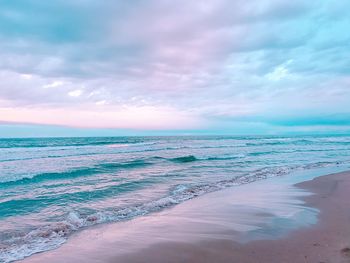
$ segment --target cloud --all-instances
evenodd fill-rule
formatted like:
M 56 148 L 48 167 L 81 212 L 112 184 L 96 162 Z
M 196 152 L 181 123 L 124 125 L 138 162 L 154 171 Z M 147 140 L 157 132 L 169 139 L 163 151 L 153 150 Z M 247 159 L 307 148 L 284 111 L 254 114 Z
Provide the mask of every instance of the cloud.
M 58 87 L 64 85 L 64 82 L 60 81 L 53 81 L 53 82 L 49 84 L 46 84 L 42 87 L 45 88 L 53 88 Z
M 82 95 L 83 91 L 78 89 L 79 90 L 75 90 L 68 92 L 68 95 L 72 97 L 78 97 Z
M 350 35 L 347 30 L 350 26 L 350 19 L 346 11 L 350 6 L 347 0 L 334 1 L 324 0 L 317 2 L 307 1 L 261 0 L 245 1 L 241 0 L 195 1 L 143 0 L 131 1 L 100 1 L 94 0 L 69 2 L 61 0 L 53 2 L 34 0 L 24 1 L 16 0 L 0 2 L 0 113 L 0 121 L 24 121 L 20 115 L 26 116 L 25 121 L 85 127 L 94 117 L 84 119 L 84 114 L 94 116 L 93 110 L 97 111 L 102 121 L 93 127 L 134 128 L 147 129 L 157 127 L 175 129 L 172 119 L 180 120 L 178 126 L 189 127 L 192 121 L 196 127 L 219 126 L 239 116 L 250 117 L 264 116 L 266 121 L 273 115 L 280 115 L 296 117 L 311 116 L 316 119 L 328 112 L 328 118 L 349 113 L 350 92 L 349 87 L 350 61 Z M 41 109 L 52 113 L 69 114 L 72 119 L 59 118 L 58 122 L 49 122 L 45 116 L 39 114 Z M 145 116 L 146 122 L 142 121 L 138 114 Z M 124 113 L 131 120 L 121 119 Z
M 18 123 L 26 123 L 52 125 L 57 125 L 73 127 L 88 128 L 96 128 L 141 129 L 148 130 L 155 129 L 164 130 L 168 129 L 175 130 L 195 128 L 199 128 L 204 126 L 205 122 L 196 118 L 190 114 L 185 112 L 180 112 L 175 109 L 160 107 L 132 107 L 128 106 L 97 108 L 102 105 L 90 105 L 90 107 L 84 108 L 49 108 L 45 109 L 39 108 L 24 108 L 16 109 L 8 107 L 0 108 L 0 116 L 2 116 L 2 121 Z
M 288 60 L 287 62 L 282 64 L 278 66 L 271 72 L 266 75 L 267 79 L 271 80 L 272 81 L 278 81 L 288 76 L 289 72 L 288 68 L 287 68 L 289 64 L 290 64 L 294 61 L 292 60 Z

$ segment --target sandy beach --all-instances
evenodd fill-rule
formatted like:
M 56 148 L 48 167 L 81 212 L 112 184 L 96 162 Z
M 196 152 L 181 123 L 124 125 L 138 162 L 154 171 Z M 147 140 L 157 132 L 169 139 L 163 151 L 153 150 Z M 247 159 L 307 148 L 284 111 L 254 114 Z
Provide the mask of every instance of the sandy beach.
M 315 178 L 301 183 L 293 184 L 289 177 L 265 180 L 208 194 L 163 211 L 129 221 L 99 226 L 79 232 L 71 237 L 67 243 L 55 250 L 27 258 L 24 262 L 133 262 L 246 262 L 277 263 L 286 262 L 301 263 L 310 262 L 325 263 L 350 262 L 350 197 L 350 171 Z

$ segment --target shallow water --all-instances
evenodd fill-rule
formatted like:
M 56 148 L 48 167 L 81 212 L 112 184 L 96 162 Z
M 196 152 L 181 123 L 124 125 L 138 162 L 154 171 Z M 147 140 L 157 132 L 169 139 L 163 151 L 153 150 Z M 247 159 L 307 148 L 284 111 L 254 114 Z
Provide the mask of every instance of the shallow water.
M 32 139 L 0 139 L 0 262 L 7 262 L 25 257 L 34 253 L 54 248 L 65 242 L 69 235 L 79 229 L 100 223 L 124 220 L 147 214 L 179 203 L 205 193 L 262 179 L 320 167 L 333 167 L 350 164 L 350 136 L 288 137 L 213 137 L 128 137 L 106 138 L 62 138 Z

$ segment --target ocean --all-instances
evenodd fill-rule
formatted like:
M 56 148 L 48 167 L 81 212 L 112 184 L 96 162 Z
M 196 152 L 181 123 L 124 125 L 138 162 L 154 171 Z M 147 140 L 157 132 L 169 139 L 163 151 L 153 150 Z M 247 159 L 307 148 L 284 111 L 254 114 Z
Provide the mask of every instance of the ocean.
M 267 136 L 249 137 L 209 136 L 186 137 L 117 137 L 0 139 L 0 262 L 10 262 L 24 258 L 32 254 L 56 248 L 63 244 L 72 233 L 81 229 L 98 224 L 126 220 L 146 215 L 175 205 L 203 194 L 268 178 L 286 175 L 294 172 L 325 167 L 350 166 L 350 136 L 299 136 L 287 137 Z

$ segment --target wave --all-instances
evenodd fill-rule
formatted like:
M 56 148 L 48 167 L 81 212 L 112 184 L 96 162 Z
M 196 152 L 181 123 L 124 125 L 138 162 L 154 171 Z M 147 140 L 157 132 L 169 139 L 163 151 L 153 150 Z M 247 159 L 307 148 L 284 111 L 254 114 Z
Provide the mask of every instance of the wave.
M 199 161 L 209 161 L 232 160 L 245 157 L 245 154 L 236 154 L 238 155 L 225 156 L 197 157 L 193 155 L 188 155 L 170 158 L 158 156 L 136 159 L 131 161 L 119 162 L 108 162 L 99 164 L 89 167 L 82 167 L 70 170 L 59 172 L 53 172 L 34 174 L 28 174 L 23 177 L 0 182 L 0 188 L 6 188 L 16 186 L 24 185 L 41 183 L 47 181 L 57 180 L 72 179 L 80 177 L 88 176 L 92 176 L 112 172 L 119 170 L 126 169 L 133 169 L 140 168 L 148 166 L 153 165 L 160 161 L 169 161 L 175 163 L 182 164 L 194 162 Z
M 170 161 L 178 163 L 184 163 L 193 162 L 199 160 L 193 155 L 186 155 L 188 156 L 183 156 L 169 159 Z
M 31 184 L 40 183 L 45 181 L 54 180 L 71 179 L 83 176 L 87 176 L 99 173 L 101 171 L 97 168 L 91 167 L 93 168 L 81 168 L 68 171 L 61 172 L 45 173 L 37 174 L 27 177 L 21 178 L 17 180 L 6 181 L 0 183 L 0 188 L 4 188 L 12 186 L 16 186 L 20 185 Z
M 283 150 L 279 151 L 260 151 L 248 153 L 248 156 L 259 156 L 266 155 L 281 154 L 285 154 L 297 152 L 296 150 Z
M 58 147 L 71 147 L 94 146 L 98 146 L 109 145 L 113 147 L 131 145 L 138 144 L 143 145 L 154 144 L 157 142 L 148 141 L 143 138 L 129 137 L 119 138 L 115 137 L 107 138 L 56 138 L 26 139 L 0 139 L 0 148 L 35 148 Z
M 148 166 L 153 164 L 151 162 L 147 162 L 143 159 L 139 159 L 128 162 L 120 163 L 117 162 L 113 163 L 114 162 L 108 163 L 104 163 L 97 166 L 103 168 L 108 169 L 114 169 L 121 168 L 125 169 L 130 168 L 136 168 Z
M 244 154 L 237 154 L 235 155 L 222 156 L 212 157 L 208 157 L 203 160 L 207 160 L 212 161 L 221 160 L 233 160 L 243 158 L 247 156 Z
M 0 218 L 4 218 L 12 216 L 24 215 L 27 214 L 40 211 L 43 209 L 52 205 L 55 205 L 63 203 L 83 203 L 106 199 L 106 198 L 111 197 L 115 197 L 119 195 L 139 190 L 146 187 L 159 181 L 155 178 L 145 178 L 140 180 L 121 183 L 110 186 L 92 191 L 83 191 L 71 193 L 67 193 L 50 195 L 44 195 L 29 199 L 14 199 L 0 202 Z
M 159 163 L 161 161 L 169 161 L 174 163 L 183 164 L 201 161 L 219 161 L 241 159 L 247 156 L 254 156 L 285 153 L 298 152 L 302 150 L 291 150 L 289 151 L 269 151 L 253 152 L 245 154 L 226 155 L 218 156 L 200 157 L 193 155 L 187 155 L 169 158 L 159 156 L 155 156 L 137 159 L 129 161 L 113 162 L 100 163 L 90 167 L 82 167 L 62 172 L 58 172 L 23 175 L 19 178 L 8 180 L 0 181 L 0 189 L 21 185 L 34 184 L 52 180 L 57 180 L 72 179 L 85 176 L 91 176 L 108 173 L 124 169 L 132 169 L 141 168 Z M 322 150 L 309 150 L 312 151 L 323 151 Z M 331 149 L 327 151 L 333 150 Z
M 288 145 L 321 145 L 319 144 L 325 145 L 323 144 L 332 145 L 349 145 L 350 141 L 346 140 L 347 141 L 341 140 L 331 140 L 321 139 L 317 140 L 313 139 L 294 139 L 290 138 L 286 140 L 275 139 L 273 140 L 267 140 L 267 139 L 259 141 L 248 142 L 247 141 L 246 146 L 267 146 Z
M 34 160 L 45 159 L 55 159 L 73 157 L 77 157 L 92 156 L 101 155 L 101 153 L 97 152 L 88 152 L 90 153 L 73 154 L 69 154 L 53 155 L 41 156 L 20 158 L 2 159 L 1 158 L 0 162 L 5 162 L 22 161 Z
M 243 154 L 238 154 L 236 155 L 222 156 L 204 157 L 197 157 L 193 155 L 188 155 L 174 158 L 166 159 L 168 160 L 177 163 L 185 163 L 199 161 L 211 161 L 228 160 L 232 160 L 236 159 L 243 158 L 246 156 Z
M 151 162 L 147 162 L 143 159 L 139 159 L 128 162 L 114 163 L 112 162 L 99 164 L 92 167 L 85 167 L 61 172 L 45 173 L 30 175 L 26 177 L 15 180 L 0 182 L 0 188 L 5 188 L 13 186 L 32 184 L 41 183 L 46 181 L 55 180 L 72 179 L 85 176 L 89 176 L 106 173 L 121 169 L 126 169 L 139 168 L 147 166 L 152 164 Z
M 140 150 L 134 150 L 136 149 L 128 150 L 124 150 L 116 152 L 111 152 L 114 154 L 119 153 L 117 154 L 124 153 L 133 153 L 152 152 L 156 152 L 165 150 L 170 151 L 175 150 L 190 149 L 194 150 L 199 149 L 210 149 L 233 148 L 241 147 L 242 146 L 231 145 L 222 145 L 218 146 L 206 146 L 202 147 L 188 146 L 171 147 L 157 148 L 148 148 Z M 24 161 L 32 160 L 45 159 L 52 159 L 72 157 L 93 156 L 99 155 L 100 157 L 104 153 L 99 152 L 95 152 L 67 154 L 61 153 L 61 154 L 41 156 L 29 157 L 22 157 L 15 158 L 1 159 L 0 162 Z M 125 144 L 121 144 L 121 146 L 111 145 L 106 146 L 109 148 L 119 148 L 123 149 L 128 147 Z M 142 145 L 143 146 L 157 144 L 155 143 L 138 143 L 131 146 L 138 146 Z M 63 151 L 63 148 L 58 150 Z M 55 148 L 54 151 L 58 151 Z M 47 150 L 48 153 L 51 150 Z M 105 154 L 111 154 L 110 152 Z

